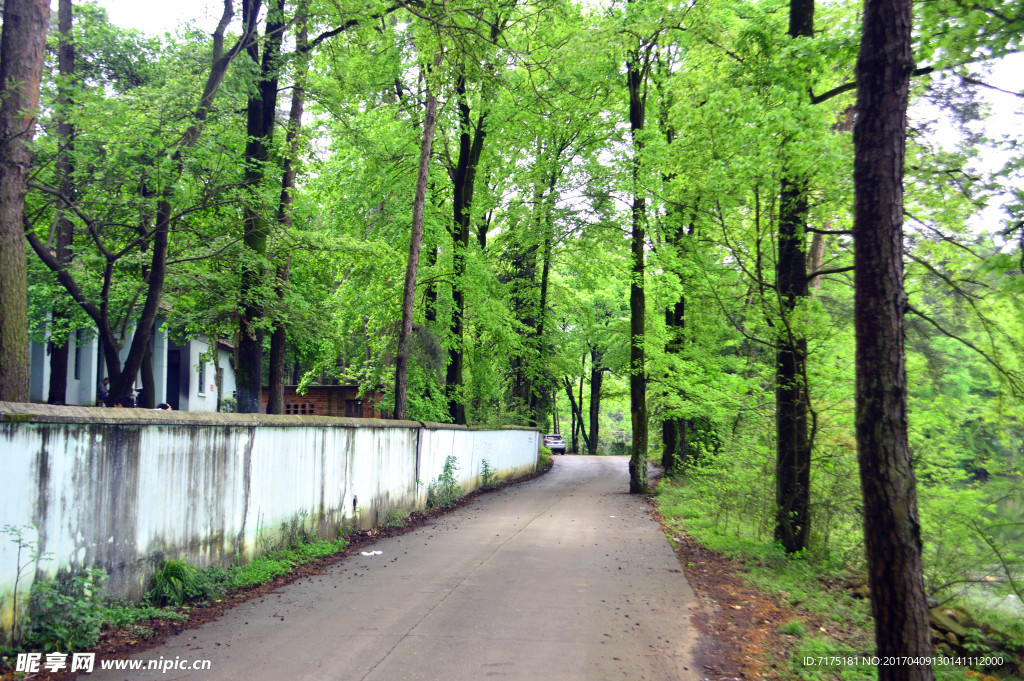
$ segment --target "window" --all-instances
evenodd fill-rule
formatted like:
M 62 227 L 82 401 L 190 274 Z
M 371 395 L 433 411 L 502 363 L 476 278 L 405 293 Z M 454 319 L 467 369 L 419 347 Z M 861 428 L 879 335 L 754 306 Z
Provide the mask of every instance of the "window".
M 284 413 L 287 415 L 311 415 L 315 414 L 315 405 L 311 404 L 305 404 L 286 403 Z

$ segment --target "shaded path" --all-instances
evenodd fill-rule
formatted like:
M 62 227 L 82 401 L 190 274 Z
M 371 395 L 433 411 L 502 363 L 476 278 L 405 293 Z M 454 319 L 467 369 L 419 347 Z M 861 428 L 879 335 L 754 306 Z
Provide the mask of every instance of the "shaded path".
M 95 672 L 84 679 L 330 679 L 361 681 L 505 679 L 698 680 L 690 659 L 696 635 L 688 620 L 697 605 L 677 561 L 645 499 L 628 495 L 627 457 L 557 457 L 552 473 L 486 496 L 415 531 L 366 547 L 383 553 L 369 558 L 356 554 L 323 572 L 236 607 L 216 621 L 170 638 L 166 644 L 133 657 L 140 659 L 212 660 L 209 672 Z

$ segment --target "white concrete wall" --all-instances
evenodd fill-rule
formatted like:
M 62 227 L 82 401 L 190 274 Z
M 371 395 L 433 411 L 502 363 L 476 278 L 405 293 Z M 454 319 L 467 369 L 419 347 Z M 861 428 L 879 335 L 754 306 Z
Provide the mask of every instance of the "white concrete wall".
M 457 456 L 460 482 L 467 491 L 478 488 L 484 459 L 505 478 L 531 473 L 536 469 L 539 435 L 532 429 L 476 430 L 438 424 L 320 417 L 164 412 L 0 403 L 0 454 L 6 486 L 0 497 L 0 526 L 25 527 L 32 549 L 53 555 L 51 560 L 33 566 L 8 535 L 0 533 L 0 641 L 4 640 L 13 620 L 12 603 L 16 574 L 23 568 L 18 591 L 26 594 L 33 579 L 65 575 L 92 566 L 108 571 L 110 592 L 130 598 L 143 595 L 154 567 L 165 557 L 185 557 L 201 566 L 251 559 L 258 549 L 274 542 L 282 525 L 300 521 L 326 538 L 335 536 L 339 525 L 375 526 L 390 509 L 423 507 L 429 482 L 440 475 L 447 455 Z

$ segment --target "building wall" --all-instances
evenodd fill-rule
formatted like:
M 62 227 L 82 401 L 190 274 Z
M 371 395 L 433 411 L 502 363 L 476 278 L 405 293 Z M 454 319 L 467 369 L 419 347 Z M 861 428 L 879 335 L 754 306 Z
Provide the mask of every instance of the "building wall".
M 158 317 L 151 339 L 151 347 L 155 388 L 154 405 L 164 402 L 177 403 L 176 408 L 181 410 L 216 411 L 217 397 L 214 378 L 214 364 L 206 361 L 204 380 L 201 388 L 198 379 L 199 358 L 211 346 L 205 337 L 189 340 L 179 346 L 170 341 L 162 328 L 164 319 Z M 96 404 L 99 381 L 108 374 L 99 351 L 99 340 L 94 336 L 89 338 L 82 331 L 73 343 L 68 364 L 68 383 L 65 403 L 69 405 L 91 406 Z M 50 370 L 50 360 L 45 344 L 30 342 L 30 401 L 35 402 L 48 402 Z M 236 389 L 235 375 L 231 362 L 231 352 L 221 347 L 218 351 L 219 362 L 223 372 L 223 397 L 233 397 Z M 128 358 L 134 331 L 129 331 L 119 352 L 122 363 Z M 178 377 L 178 399 L 174 400 L 169 391 L 174 389 L 169 374 L 176 370 Z M 174 352 L 180 352 L 180 362 L 175 365 L 170 362 L 170 354 Z M 136 379 L 136 388 L 143 388 L 140 374 Z M 78 360 L 78 378 L 75 377 L 76 347 Z
M 83 332 L 78 332 L 69 339 L 70 346 L 67 373 L 67 387 L 64 402 L 69 405 L 93 406 L 96 401 L 98 382 L 101 376 L 97 376 L 98 343 L 95 337 L 90 338 Z M 47 345 L 32 341 L 30 345 L 30 399 L 35 402 L 47 402 L 49 398 L 50 366 L 50 358 Z
M 370 418 L 386 418 L 387 414 L 377 408 L 384 395 L 376 391 L 361 394 L 357 385 L 337 385 L 335 386 L 308 386 L 303 394 L 299 394 L 296 386 L 284 386 L 285 415 L 317 415 L 339 417 Z M 266 413 L 270 388 L 264 387 L 261 393 L 261 412 Z M 359 401 L 359 414 L 348 414 L 347 404 Z
M 449 425 L 339 418 L 119 410 L 0 402 L 0 456 L 4 462 L 5 489 L 0 498 L 0 516 L 5 524 L 23 529 L 30 548 L 53 558 L 32 566 L 8 534 L 0 534 L 0 643 L 8 637 L 13 621 L 13 591 L 17 573 L 23 573 L 17 591 L 25 595 L 34 579 L 68 575 L 88 567 L 102 568 L 109 574 L 108 590 L 119 596 L 136 599 L 145 593 L 154 568 L 165 558 L 183 557 L 200 566 L 252 559 L 258 547 L 273 545 L 285 525 L 299 523 L 325 537 L 335 537 L 341 524 L 372 528 L 393 508 L 418 509 L 426 504 L 427 485 L 441 474 L 446 457 L 455 456 L 463 489 L 477 489 L 484 458 L 502 479 L 528 474 L 536 469 L 539 436 L 535 429 L 518 428 L 481 430 Z
M 179 365 L 179 410 L 188 411 L 217 412 L 216 366 L 214 362 L 202 359 L 203 354 L 209 352 L 210 344 L 207 339 L 190 339 L 182 346 L 171 346 L 180 349 L 181 361 Z M 231 364 L 232 354 L 223 348 L 218 348 L 217 355 L 219 365 L 223 373 L 221 390 L 223 398 L 234 398 L 236 389 L 235 375 Z

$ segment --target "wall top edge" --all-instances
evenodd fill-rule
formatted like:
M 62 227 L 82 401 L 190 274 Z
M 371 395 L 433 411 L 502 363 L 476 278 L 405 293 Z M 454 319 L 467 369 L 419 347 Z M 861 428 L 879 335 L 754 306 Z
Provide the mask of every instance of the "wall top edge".
M 223 426 L 249 427 L 254 426 L 289 427 L 378 428 L 423 428 L 431 430 L 521 430 L 538 431 L 536 427 L 518 426 L 471 426 L 427 422 L 304 415 L 281 415 L 175 411 L 53 405 L 37 403 L 16 403 L 0 401 L 0 422 L 15 423 L 58 423 L 127 425 Z

